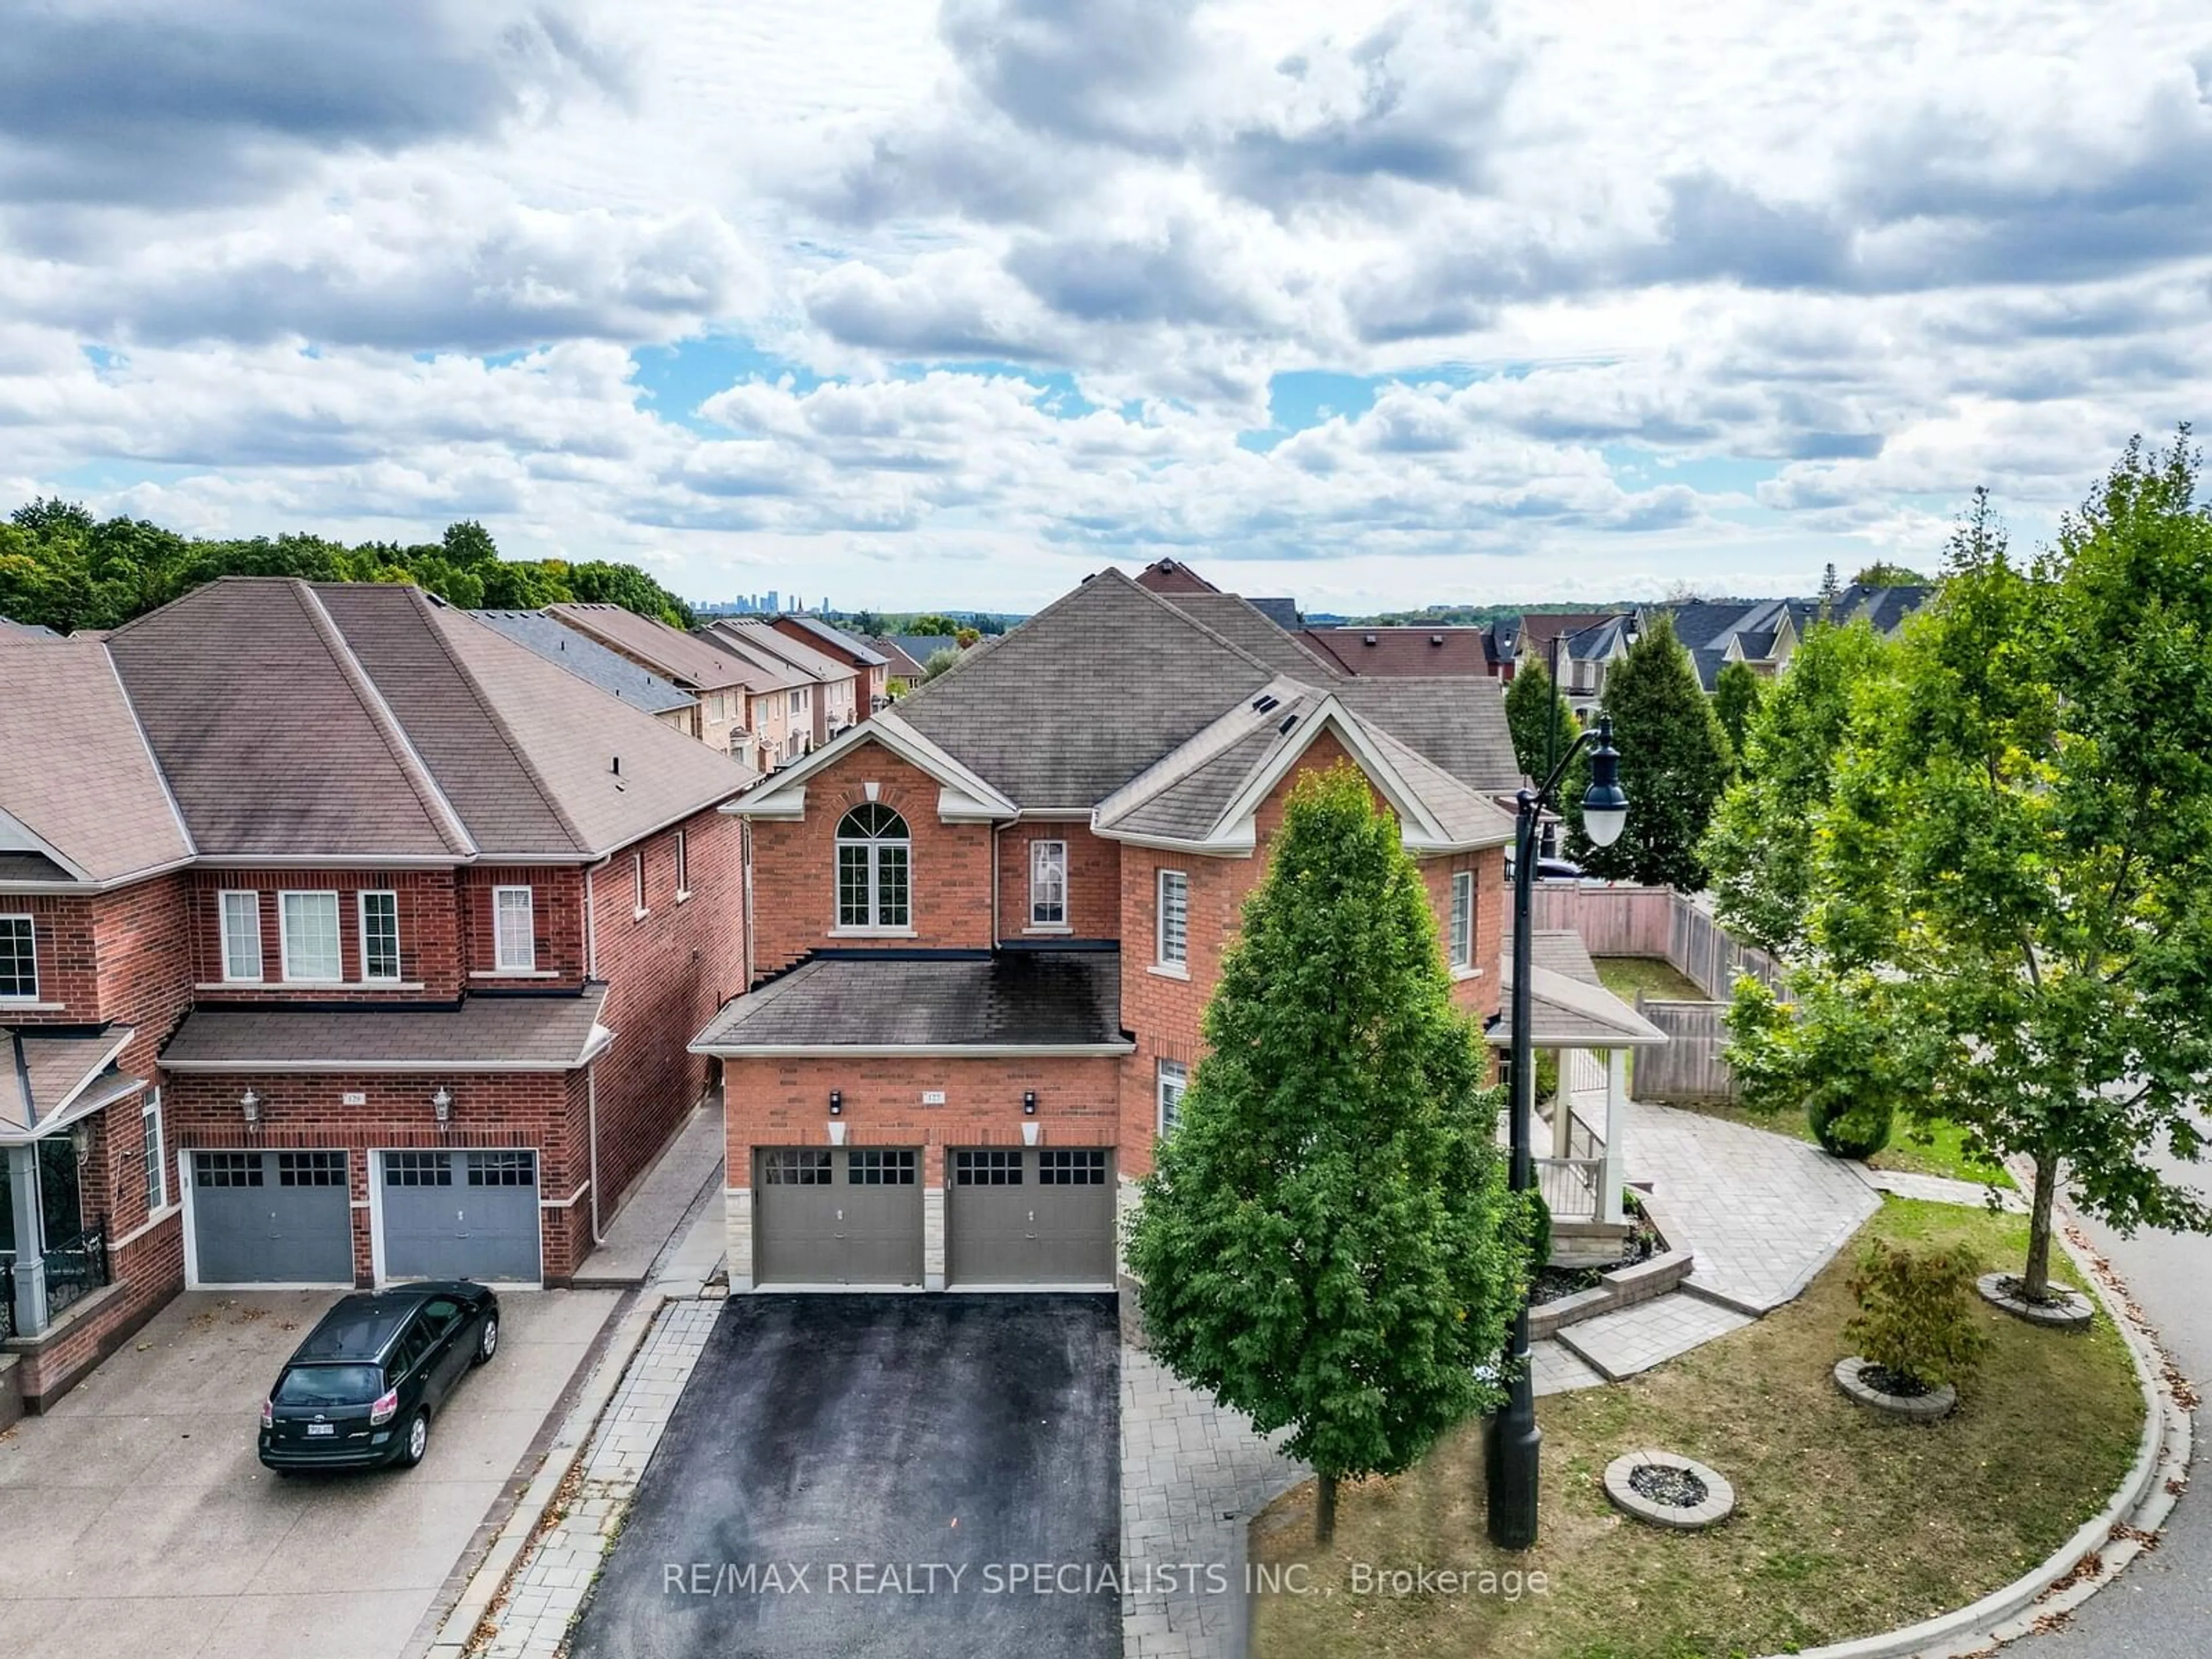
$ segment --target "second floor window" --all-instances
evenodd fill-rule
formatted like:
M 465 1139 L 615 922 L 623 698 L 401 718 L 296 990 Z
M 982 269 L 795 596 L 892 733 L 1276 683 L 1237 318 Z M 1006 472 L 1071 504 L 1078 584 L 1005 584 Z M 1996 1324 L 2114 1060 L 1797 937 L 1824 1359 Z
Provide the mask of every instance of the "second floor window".
M 339 895 L 327 891 L 289 891 L 280 894 L 281 942 L 283 975 L 287 981 L 336 981 L 342 980 L 343 972 L 339 927 Z
M 1188 960 L 1188 877 L 1183 872 L 1163 870 L 1158 873 L 1158 962 L 1168 965 L 1184 965 Z
M 896 811 L 878 803 L 869 802 L 852 809 L 839 823 L 836 834 L 837 916 L 840 928 L 902 928 L 909 926 L 909 836 L 905 821 Z
M 396 891 L 363 891 L 359 895 L 363 981 L 398 981 L 401 975 Z
M 31 1000 L 38 995 L 34 927 L 30 915 L 0 915 L 0 998 Z
M 526 886 L 503 886 L 494 889 L 495 944 L 495 967 L 502 972 L 528 972 L 535 969 L 535 945 L 532 889 Z
M 1058 840 L 1038 840 L 1030 843 L 1030 925 L 1037 927 L 1063 927 L 1067 921 L 1067 891 L 1066 842 Z
M 223 979 L 230 981 L 258 981 L 264 977 L 259 899 L 258 891 L 226 890 L 220 895 L 220 920 Z
M 689 880 L 687 838 L 685 831 L 677 830 L 673 837 L 673 852 L 675 868 L 676 896 L 679 901 L 689 896 L 691 890 Z
M 1463 872 L 1454 874 L 1451 879 L 1449 944 L 1450 964 L 1456 969 L 1471 969 L 1474 964 L 1474 878 L 1472 872 Z
M 808 704 L 808 693 L 803 690 L 794 690 L 789 693 L 788 713 L 793 716 L 805 713 Z

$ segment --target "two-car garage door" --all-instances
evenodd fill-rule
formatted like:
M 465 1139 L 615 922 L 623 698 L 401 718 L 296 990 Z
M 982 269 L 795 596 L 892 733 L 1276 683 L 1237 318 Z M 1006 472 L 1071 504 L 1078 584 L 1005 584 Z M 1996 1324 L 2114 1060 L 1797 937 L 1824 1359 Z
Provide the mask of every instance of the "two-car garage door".
M 757 1152 L 754 1195 L 757 1285 L 894 1287 L 921 1285 L 925 1270 L 921 1152 L 917 1149 L 764 1148 Z M 1102 1148 L 951 1148 L 945 1154 L 945 1271 L 954 1288 L 1110 1284 L 1114 1276 L 1115 1200 L 1110 1152 Z
M 335 1150 L 199 1151 L 188 1153 L 194 1280 L 198 1285 L 352 1285 L 356 1271 L 349 1152 Z M 529 1283 L 540 1279 L 540 1212 L 536 1153 L 527 1149 L 493 1150 L 386 1150 L 369 1153 L 380 1272 L 383 1279 L 463 1278 Z

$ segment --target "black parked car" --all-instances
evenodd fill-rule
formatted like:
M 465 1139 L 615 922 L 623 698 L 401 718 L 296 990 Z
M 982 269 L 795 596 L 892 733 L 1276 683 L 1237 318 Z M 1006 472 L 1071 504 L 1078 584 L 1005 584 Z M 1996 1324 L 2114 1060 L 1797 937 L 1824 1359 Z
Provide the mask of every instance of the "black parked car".
M 492 1291 L 473 1282 L 432 1282 L 347 1296 L 330 1310 L 287 1362 L 262 1409 L 258 1448 L 261 1462 L 276 1471 L 416 1465 L 427 1449 L 430 1419 L 463 1374 L 493 1358 L 499 1339 L 499 1304 Z

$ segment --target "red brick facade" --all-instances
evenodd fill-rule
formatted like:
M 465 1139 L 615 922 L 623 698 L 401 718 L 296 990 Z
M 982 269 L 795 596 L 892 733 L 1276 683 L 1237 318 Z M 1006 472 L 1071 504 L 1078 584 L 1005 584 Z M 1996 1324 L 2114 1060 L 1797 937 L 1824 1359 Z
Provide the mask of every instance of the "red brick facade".
M 9 1025 L 129 1024 L 136 1033 L 117 1066 L 160 1090 L 167 1204 L 149 1214 L 143 1112 L 154 1091 L 118 1102 L 93 1118 L 79 1194 L 86 1224 L 107 1224 L 114 1284 L 65 1311 L 41 1338 L 11 1340 L 27 1405 L 41 1409 L 180 1289 L 186 1279 L 181 1152 L 239 1147 L 343 1149 L 349 1153 L 356 1280 L 374 1283 L 368 1187 L 372 1150 L 417 1147 L 531 1148 L 538 1153 L 544 1282 L 564 1283 L 592 1244 L 592 1200 L 607 1219 L 706 1087 L 706 1063 L 685 1046 L 721 1002 L 744 989 L 742 824 L 712 809 L 618 853 L 590 871 L 591 924 L 586 922 L 586 873 L 582 865 L 387 869 L 187 869 L 98 896 L 0 896 L 0 912 L 33 915 L 40 980 L 38 1005 L 0 1009 Z M 569 1073 L 163 1075 L 156 1057 L 195 1004 L 443 1004 L 509 988 L 541 993 L 581 989 L 594 961 L 608 990 L 599 1017 L 616 1039 L 587 1068 Z M 345 978 L 336 985 L 283 982 L 277 893 L 336 890 Z M 532 889 L 537 971 L 524 982 L 493 979 L 492 889 L 526 884 Z M 259 893 L 264 978 L 246 986 L 224 982 L 219 893 L 244 889 Z M 401 978 L 392 987 L 362 985 L 359 891 L 398 894 Z M 632 853 L 644 855 L 648 914 L 635 915 Z M 442 1085 L 454 1098 L 450 1127 L 437 1128 L 429 1098 Z M 249 1083 L 262 1103 L 259 1127 L 247 1130 L 238 1101 Z M 684 836 L 687 896 L 677 897 L 678 831 Z M 598 1188 L 590 1188 L 593 1105 L 597 1106 Z
M 924 1147 L 924 1187 L 943 1186 L 945 1146 L 1021 1144 L 1024 1121 L 1035 1125 L 1042 1145 L 1115 1145 L 1121 1176 L 1139 1177 L 1152 1169 L 1161 1060 L 1193 1067 L 1202 1054 L 1202 1015 L 1297 777 L 1349 758 L 1333 735 L 1323 733 L 1257 811 L 1253 855 L 1212 856 L 1102 841 L 1082 822 L 1015 821 L 992 834 L 981 826 L 944 823 L 936 817 L 937 782 L 871 744 L 806 779 L 803 821 L 754 820 L 757 974 L 771 975 L 822 945 L 866 945 L 834 932 L 834 825 L 875 781 L 878 799 L 902 812 L 912 838 L 913 937 L 876 945 L 980 949 L 995 935 L 1006 945 L 1050 945 L 1054 936 L 1029 931 L 1031 842 L 1051 838 L 1068 842 L 1069 939 L 1120 942 L 1121 1027 L 1136 1050 L 1127 1056 L 743 1058 L 725 1060 L 729 1181 L 733 1188 L 750 1188 L 755 1148 L 830 1145 L 829 1091 L 840 1091 L 845 1145 Z M 1480 1020 L 1497 1010 L 1504 854 L 1501 848 L 1424 860 L 1422 870 L 1443 944 L 1448 945 L 1453 874 L 1471 870 L 1476 877 L 1472 971 L 1455 975 L 1454 1000 Z M 1188 948 L 1180 967 L 1158 962 L 1158 878 L 1164 869 L 1188 878 Z M 1024 1089 L 1039 1095 L 1034 1120 L 1021 1111 Z M 944 1091 L 944 1105 L 921 1103 L 930 1091 Z

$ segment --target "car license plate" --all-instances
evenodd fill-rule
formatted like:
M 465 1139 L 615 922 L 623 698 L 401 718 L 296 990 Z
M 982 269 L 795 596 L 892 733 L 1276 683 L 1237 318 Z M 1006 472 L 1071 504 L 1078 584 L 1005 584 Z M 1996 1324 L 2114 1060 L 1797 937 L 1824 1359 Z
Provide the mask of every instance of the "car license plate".
M 310 1437 L 325 1437 L 335 1436 L 337 1425 L 329 1423 L 309 1423 L 306 1427 L 306 1434 Z

